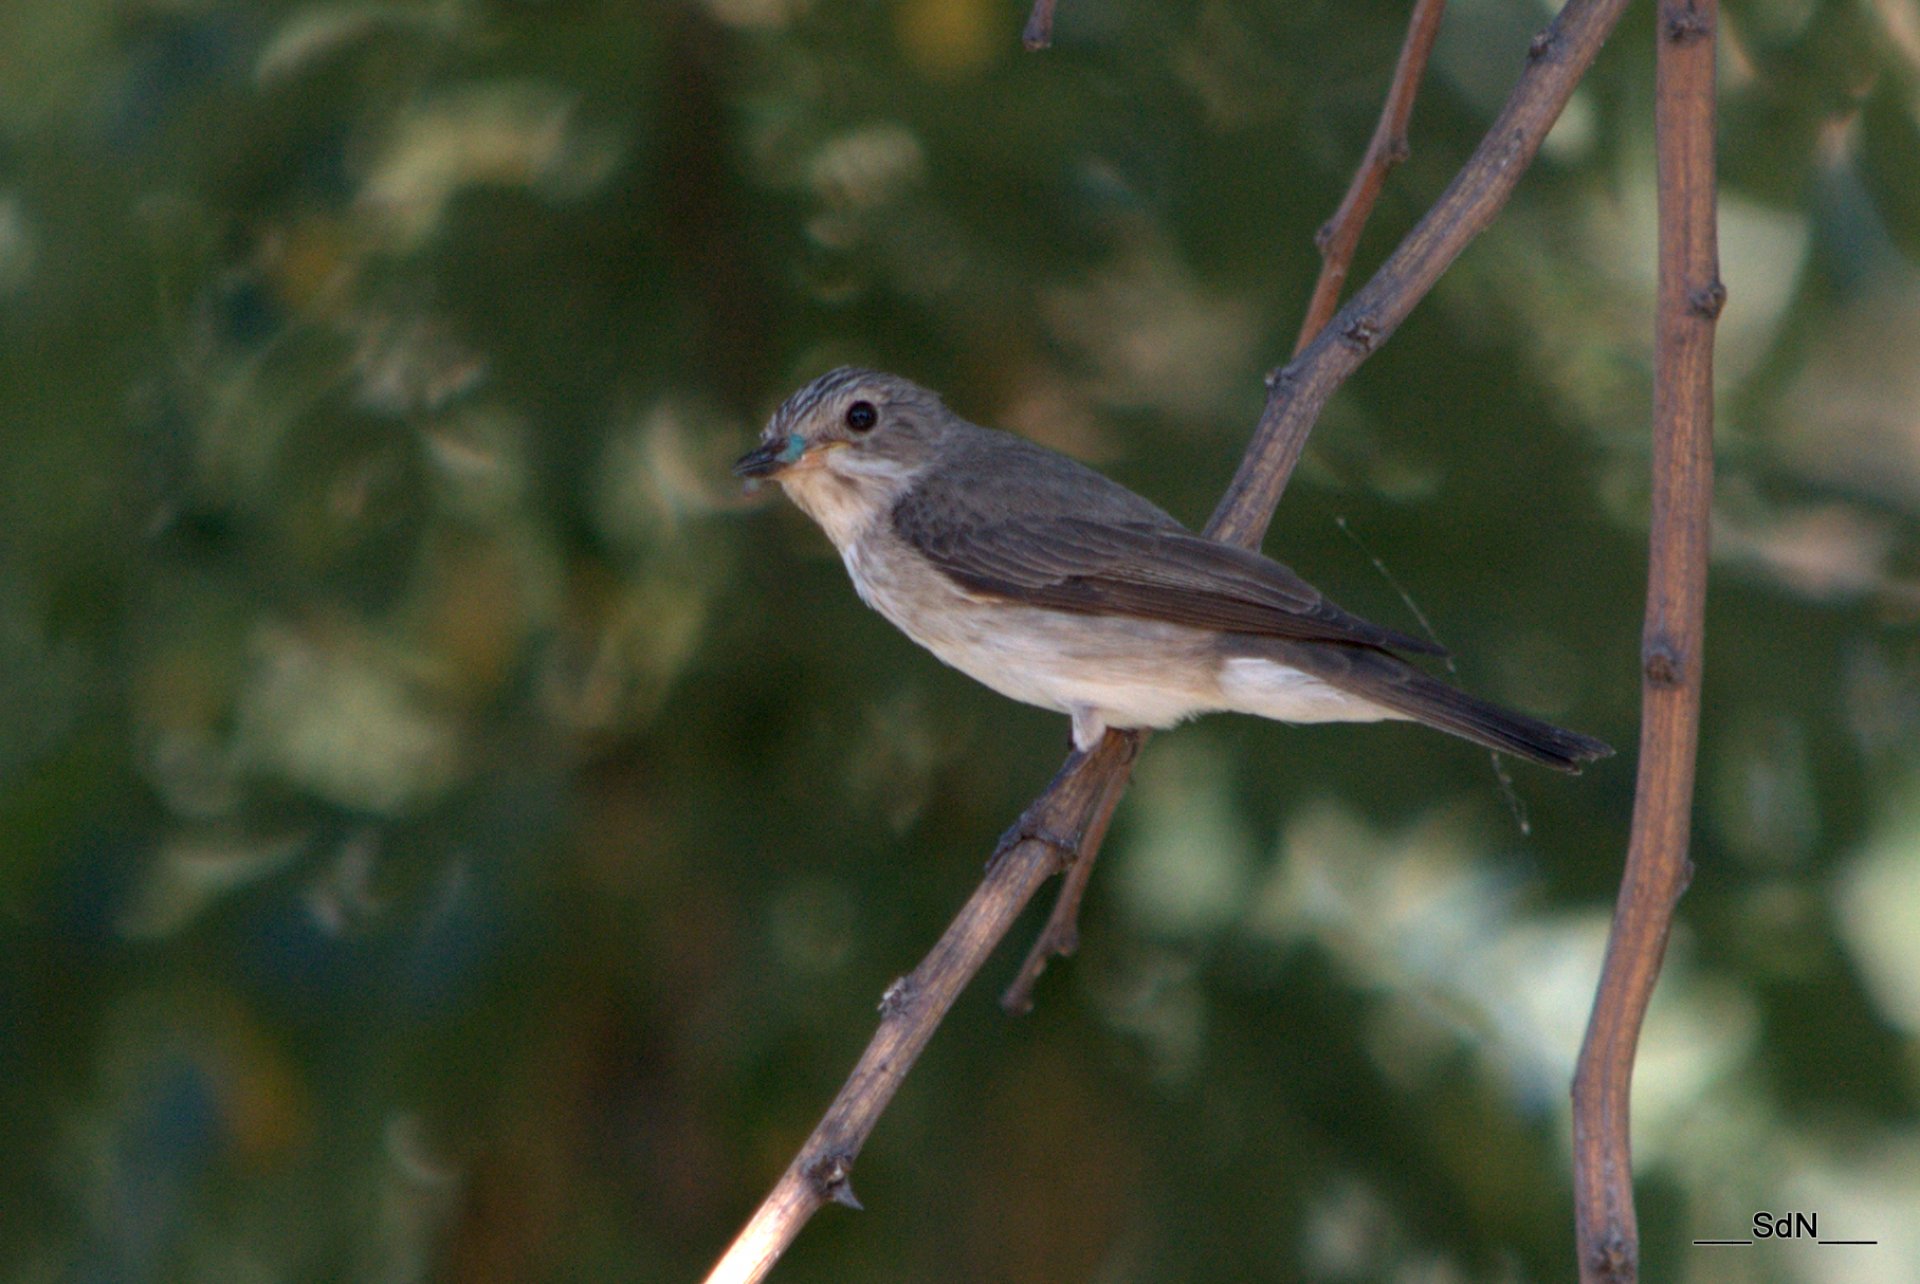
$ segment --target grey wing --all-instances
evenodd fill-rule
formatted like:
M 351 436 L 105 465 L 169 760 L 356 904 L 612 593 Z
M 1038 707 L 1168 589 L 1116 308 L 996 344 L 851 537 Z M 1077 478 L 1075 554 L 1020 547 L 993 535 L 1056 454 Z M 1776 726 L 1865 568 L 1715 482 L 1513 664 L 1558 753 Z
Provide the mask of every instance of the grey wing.
M 1128 616 L 1292 640 L 1339 642 L 1444 655 L 1440 646 L 1370 623 L 1339 608 L 1290 569 L 1259 554 L 1198 536 L 1112 481 L 1075 465 L 1077 494 L 1061 496 L 1057 486 L 1035 487 L 1031 478 L 1010 478 L 976 495 L 939 477 L 927 478 L 896 505 L 892 517 L 896 531 L 953 581 L 970 591 L 1070 612 Z

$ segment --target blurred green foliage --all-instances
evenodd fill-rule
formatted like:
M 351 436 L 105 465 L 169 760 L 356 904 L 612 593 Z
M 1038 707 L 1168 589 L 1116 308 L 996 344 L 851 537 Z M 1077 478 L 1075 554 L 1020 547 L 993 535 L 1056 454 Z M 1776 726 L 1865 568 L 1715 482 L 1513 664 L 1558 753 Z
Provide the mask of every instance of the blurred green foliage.
M 843 359 L 894 368 L 944 390 L 954 408 L 1087 457 L 1197 523 L 1228 478 L 1318 266 L 1311 243 L 1368 136 L 1405 13 L 1385 0 L 1065 0 L 1053 52 L 1025 55 L 1011 0 L 441 0 L 386 4 L 66 0 L 0 7 L 0 1109 L 0 1275 L 23 1280 L 691 1279 L 786 1163 L 866 1041 L 881 989 L 915 962 L 974 883 L 992 839 L 1053 770 L 1065 722 L 970 686 L 860 607 L 821 537 L 790 509 L 742 496 L 725 467 L 792 387 Z M 1376 557 L 1433 621 L 1471 687 L 1625 748 L 1577 782 L 1516 766 L 1510 798 L 1480 752 L 1419 729 L 1202 722 L 1153 743 L 1094 882 L 1082 956 L 1048 974 L 1035 1016 L 1010 1021 L 991 1003 L 1023 940 L 960 1002 L 857 1166 L 864 1216 L 829 1210 L 802 1236 L 782 1280 L 1548 1280 L 1571 1275 L 1566 1096 L 1631 808 L 1645 522 L 1652 246 L 1650 5 L 1609 46 L 1507 214 L 1329 409 L 1267 546 L 1363 615 L 1411 626 Z M 1694 878 L 1647 1036 L 1635 1114 L 1650 1279 L 1909 1280 L 1919 1275 L 1920 695 L 1915 534 L 1920 505 L 1920 20 L 1903 0 L 1730 0 L 1724 15 L 1722 453 Z M 1505 94 L 1545 5 L 1457 0 L 1360 268 L 1373 264 L 1442 189 Z M 1742 1232 L 1756 1208 L 1815 1210 L 1824 1234 L 1880 1240 L 1872 1250 L 1763 1245 L 1736 1260 L 1687 1243 Z

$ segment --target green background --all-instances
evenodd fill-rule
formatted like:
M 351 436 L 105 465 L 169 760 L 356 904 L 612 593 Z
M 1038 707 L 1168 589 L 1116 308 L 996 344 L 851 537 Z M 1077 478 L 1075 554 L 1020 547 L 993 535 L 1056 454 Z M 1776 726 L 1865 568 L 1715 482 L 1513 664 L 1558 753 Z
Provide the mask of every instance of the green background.
M 726 468 L 791 389 L 844 360 L 896 370 L 942 390 L 956 410 L 1087 458 L 1197 524 L 1230 477 L 1318 267 L 1312 241 L 1368 138 L 1406 12 L 1385 0 L 1064 0 L 1051 53 L 1020 50 L 1021 9 L 1005 0 L 289 3 L 70 0 L 0 6 L 0 1274 L 17 1280 L 688 1280 L 702 1272 L 784 1165 L 866 1043 L 882 988 L 914 964 L 977 881 L 991 842 L 1058 765 L 1067 724 L 974 687 L 862 609 L 824 538 L 777 495 L 745 496 Z M 993 1003 L 1040 920 L 1031 913 L 937 1035 L 854 1171 L 866 1214 L 826 1210 L 779 1269 L 784 1280 L 1560 1280 L 1573 1272 L 1566 1091 L 1619 871 L 1632 799 L 1646 521 L 1653 235 L 1651 5 L 1631 11 L 1505 214 L 1325 413 L 1266 545 L 1357 613 L 1409 630 L 1423 611 L 1471 688 L 1622 747 L 1578 780 L 1515 764 L 1509 797 L 1483 751 L 1411 726 L 1305 728 L 1219 717 L 1153 741 L 1087 902 L 1081 955 L 1047 974 L 1033 1016 L 1010 1020 Z M 1908 3 L 1740 0 L 1724 12 L 1720 463 L 1693 880 L 1641 1055 L 1634 1123 L 1648 1279 L 1863 1281 L 1920 1278 L 1920 782 L 1915 516 L 1920 515 L 1920 19 Z M 1547 8 L 1518 0 L 1458 0 L 1355 279 L 1436 199 L 1499 105 Z M 1817 1212 L 1820 1233 L 1879 1246 L 1692 1249 L 1691 1239 L 1745 1234 L 1755 1209 Z

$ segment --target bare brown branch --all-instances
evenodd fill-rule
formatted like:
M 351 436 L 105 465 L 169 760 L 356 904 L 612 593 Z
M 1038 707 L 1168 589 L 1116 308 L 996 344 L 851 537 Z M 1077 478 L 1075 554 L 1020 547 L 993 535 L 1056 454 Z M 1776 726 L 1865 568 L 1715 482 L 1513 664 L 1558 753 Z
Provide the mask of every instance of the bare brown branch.
M 1078 947 L 1078 910 L 1114 811 L 1131 774 L 1124 767 L 1110 779 L 1065 870 L 1060 891 L 1047 923 L 1031 948 L 1015 978 L 1000 1000 L 1005 1011 L 1022 1015 L 1032 1009 L 1032 989 L 1052 958 L 1070 956 Z M 1133 761 L 1148 735 L 1144 731 L 1112 733 L 1108 739 L 1124 738 L 1127 763 Z
M 1389 337 L 1452 262 L 1499 213 L 1629 0 L 1569 0 L 1552 23 L 1530 42 L 1527 65 L 1502 110 L 1472 156 L 1440 198 L 1369 281 L 1293 361 L 1268 376 L 1269 393 L 1255 437 L 1208 528 L 1210 535 L 1252 547 L 1260 542 L 1317 416 L 1336 388 Z
M 1445 8 L 1445 0 L 1417 0 L 1373 137 L 1334 216 L 1317 236 L 1323 264 L 1294 351 L 1295 356 L 1322 330 L 1333 313 L 1369 216 L 1390 169 L 1407 155 L 1406 130 L 1419 84 Z M 1001 1000 L 1007 1011 L 1021 1014 L 1032 1009 L 1032 989 L 1052 958 L 1072 955 L 1078 944 L 1078 915 L 1108 820 L 1125 786 L 1121 780 L 1112 792 L 1094 831 L 1066 872 L 1049 920 Z M 1140 745 L 1145 743 L 1146 733 L 1136 732 Z
M 1323 263 L 1294 348 L 1296 355 L 1323 330 L 1335 311 L 1363 231 L 1389 172 L 1410 154 L 1407 130 L 1419 84 L 1445 12 L 1445 0 L 1416 0 L 1390 88 L 1368 147 L 1337 210 L 1316 236 Z
M 999 855 L 985 879 L 932 950 L 912 972 L 890 985 L 882 999 L 879 1029 L 826 1114 L 766 1199 L 708 1276 L 708 1284 L 761 1280 L 812 1215 L 828 1200 L 851 1203 L 851 1168 L 868 1135 L 949 1008 L 1042 884 L 1060 869 L 1060 853 L 1039 839 L 1025 839 Z M 1110 734 L 1074 767 L 1064 772 L 1036 804 L 1035 819 L 1051 833 L 1082 831 L 1124 771 L 1133 749 L 1128 737 Z
M 1662 961 L 1675 905 L 1692 875 L 1687 855 L 1699 721 L 1712 469 L 1712 358 L 1716 318 L 1726 297 L 1718 273 L 1715 220 L 1714 79 L 1716 0 L 1661 0 L 1657 41 L 1656 140 L 1658 161 L 1659 279 L 1656 329 L 1649 588 L 1642 643 L 1643 717 L 1636 799 L 1626 863 L 1602 975 L 1573 1086 L 1576 1207 L 1580 1278 L 1589 1284 L 1623 1284 L 1638 1277 L 1639 1253 L 1629 1138 L 1630 1084 L 1639 1034 Z
M 1569 0 L 1551 25 L 1530 44 L 1527 65 L 1487 136 L 1441 198 L 1361 291 L 1293 361 L 1270 376 L 1267 403 L 1240 467 L 1207 528 L 1207 534 L 1248 547 L 1258 546 L 1312 425 L 1334 391 L 1391 333 L 1505 203 L 1628 0 Z M 1056 851 L 1035 839 L 1017 843 L 994 863 L 982 885 L 920 966 L 889 989 L 879 1030 L 825 1117 L 709 1276 L 708 1284 L 762 1280 L 810 1217 L 829 1200 L 851 1201 L 851 1166 L 878 1118 L 948 1009 L 1046 878 L 1061 868 Z M 1110 733 L 1085 759 L 1059 777 L 1030 809 L 1052 833 L 1081 833 L 1078 882 L 1083 885 L 1107 817 L 1129 778 L 1138 733 Z M 1030 965 L 1036 974 L 1053 946 L 1070 943 L 1076 898 L 1056 911 Z

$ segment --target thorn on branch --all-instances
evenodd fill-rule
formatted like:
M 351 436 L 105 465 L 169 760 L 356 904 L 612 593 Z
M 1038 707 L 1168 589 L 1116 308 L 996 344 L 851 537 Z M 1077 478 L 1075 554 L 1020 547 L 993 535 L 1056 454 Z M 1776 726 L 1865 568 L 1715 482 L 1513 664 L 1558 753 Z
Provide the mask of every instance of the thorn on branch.
M 1708 320 L 1717 319 L 1727 300 L 1727 291 L 1723 283 L 1716 280 L 1706 286 L 1697 288 L 1689 293 L 1687 303 L 1691 312 Z
M 886 1020 L 897 1017 L 911 1008 L 917 995 L 917 987 L 912 977 L 908 975 L 897 978 L 885 989 L 878 1005 L 878 1010 Z
M 806 1175 L 820 1197 L 859 1211 L 864 1207 L 855 1196 L 850 1184 L 852 1157 L 843 1153 L 835 1153 L 823 1157 L 807 1167 Z
M 1669 687 L 1680 685 L 1684 669 L 1683 660 L 1669 639 L 1661 638 L 1651 642 L 1645 647 L 1643 655 L 1643 671 L 1647 679 L 1656 686 Z
M 1712 34 L 1712 24 L 1689 3 L 1685 8 L 1671 12 L 1664 23 L 1664 31 L 1668 39 L 1675 43 L 1685 43 L 1707 37 Z

